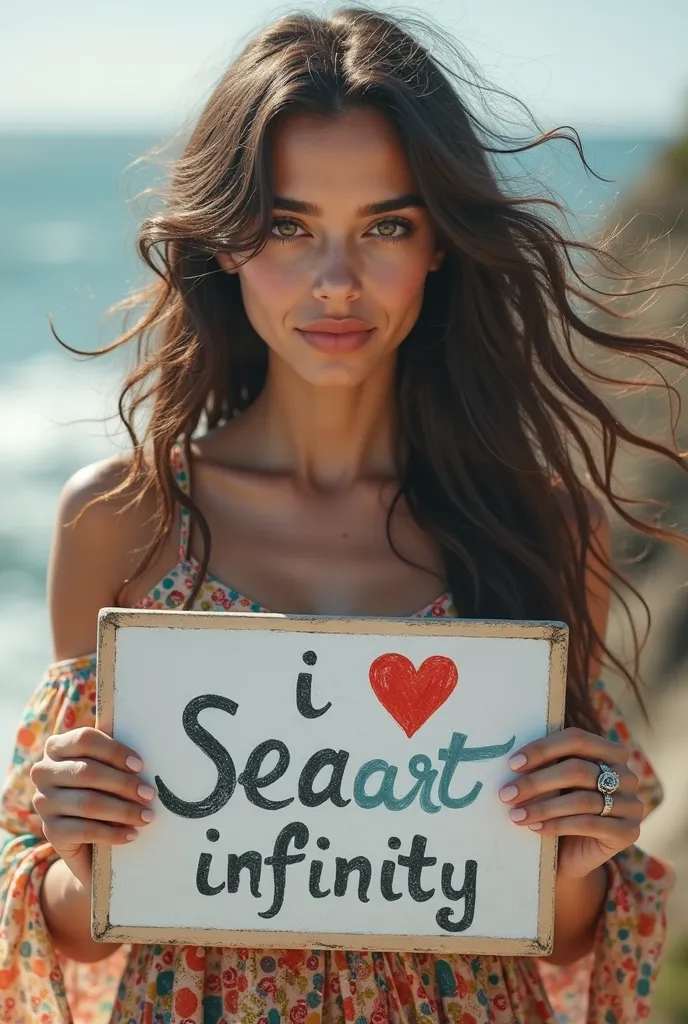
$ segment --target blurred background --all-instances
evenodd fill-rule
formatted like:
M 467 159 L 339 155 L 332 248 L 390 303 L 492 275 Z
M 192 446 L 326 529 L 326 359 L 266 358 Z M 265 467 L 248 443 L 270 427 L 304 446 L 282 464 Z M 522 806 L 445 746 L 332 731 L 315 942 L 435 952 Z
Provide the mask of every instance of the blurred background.
M 179 0 L 119 0 L 117 5 L 95 5 L 84 0 L 36 1 L 4 10 L 0 55 L 0 493 L 0 759 L 9 760 L 13 733 L 23 704 L 52 655 L 45 603 L 45 569 L 58 494 L 66 478 L 80 466 L 106 455 L 123 442 L 113 417 L 119 383 L 133 354 L 117 354 L 86 362 L 64 352 L 50 334 L 48 316 L 65 343 L 91 350 L 117 337 L 122 320 L 104 321 L 104 310 L 147 279 L 135 253 L 136 227 L 152 201 L 134 198 L 165 172 L 152 164 L 128 166 L 155 145 L 165 144 L 190 125 L 227 63 L 252 31 L 293 7 L 254 0 L 249 6 L 206 0 L 191 9 Z M 590 238 L 613 224 L 620 228 L 613 246 L 644 272 L 664 270 L 673 280 L 688 274 L 688 4 L 683 0 L 580 0 L 574 5 L 555 5 L 549 0 L 425 0 L 422 10 L 459 40 L 492 83 L 523 99 L 545 130 L 568 123 L 580 132 L 587 161 L 608 183 L 588 176 L 573 148 L 557 142 L 504 167 L 520 171 L 523 190 L 554 194 L 572 211 L 571 231 Z M 641 545 L 615 523 L 615 548 L 619 563 L 650 604 L 654 630 L 642 664 L 649 725 L 619 684 L 618 693 L 665 786 L 665 803 L 644 823 L 642 846 L 674 862 L 680 876 L 670 913 L 670 944 L 655 1003 L 654 1024 L 688 1022 L 688 763 L 685 734 L 688 723 L 688 561 L 669 548 Z M 667 501 L 674 522 L 688 529 L 688 484 L 685 476 L 652 462 L 622 455 L 618 475 L 629 494 Z M 639 314 L 641 328 L 680 334 L 688 320 L 688 292 L 672 288 Z M 647 396 L 632 401 L 619 397 L 619 414 L 655 434 L 668 415 L 665 403 Z M 616 651 L 626 644 L 621 618 L 615 612 L 609 632 Z M 397 13 L 419 13 L 418 8 L 393 4 L 374 6 Z M 679 424 L 679 440 L 688 448 L 685 413 Z M 335 5 L 304 4 L 292 5 L 321 11 Z M 642 256 L 638 248 L 655 239 Z

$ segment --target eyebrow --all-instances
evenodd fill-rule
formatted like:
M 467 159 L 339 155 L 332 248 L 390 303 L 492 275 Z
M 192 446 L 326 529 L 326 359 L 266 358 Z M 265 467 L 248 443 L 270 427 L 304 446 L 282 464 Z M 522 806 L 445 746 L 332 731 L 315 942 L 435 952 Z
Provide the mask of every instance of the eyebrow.
M 396 197 L 359 207 L 356 211 L 356 216 L 361 218 L 395 211 L 408 208 L 425 208 L 425 204 L 419 196 L 411 193 L 407 193 Z M 309 216 L 317 217 L 322 216 L 322 209 L 315 204 L 286 197 L 275 196 L 273 202 L 274 207 Z

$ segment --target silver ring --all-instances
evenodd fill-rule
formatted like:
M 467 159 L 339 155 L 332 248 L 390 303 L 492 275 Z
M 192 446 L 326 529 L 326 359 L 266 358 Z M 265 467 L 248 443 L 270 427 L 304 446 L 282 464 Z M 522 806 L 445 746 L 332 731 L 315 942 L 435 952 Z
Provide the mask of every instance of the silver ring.
M 604 793 L 604 806 L 601 812 L 600 811 L 600 816 L 607 816 L 611 814 L 613 810 L 613 796 L 609 793 Z
M 604 795 L 611 794 L 617 791 L 620 787 L 620 776 L 608 766 L 602 763 L 598 763 L 601 770 L 597 780 L 597 790 Z

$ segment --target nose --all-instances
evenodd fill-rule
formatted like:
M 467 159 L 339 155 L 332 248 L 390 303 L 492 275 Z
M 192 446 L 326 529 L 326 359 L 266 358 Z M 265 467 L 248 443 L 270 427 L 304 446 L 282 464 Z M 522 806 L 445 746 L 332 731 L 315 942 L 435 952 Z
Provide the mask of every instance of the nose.
M 342 247 L 332 251 L 323 256 L 322 262 L 313 285 L 313 297 L 323 301 L 334 301 L 351 302 L 361 295 L 361 283 L 349 257 Z

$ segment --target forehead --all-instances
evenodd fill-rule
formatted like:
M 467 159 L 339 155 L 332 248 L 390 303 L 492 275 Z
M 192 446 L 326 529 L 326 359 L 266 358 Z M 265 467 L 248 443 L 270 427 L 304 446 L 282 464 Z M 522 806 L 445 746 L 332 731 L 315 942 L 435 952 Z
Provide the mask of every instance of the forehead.
M 406 152 L 394 128 L 382 114 L 374 110 L 355 109 L 338 116 L 312 115 L 288 115 L 276 125 L 271 140 L 271 161 L 275 194 L 314 202 L 324 207 L 345 196 L 349 196 L 356 205 L 387 198 L 391 195 L 412 191 L 414 183 Z

